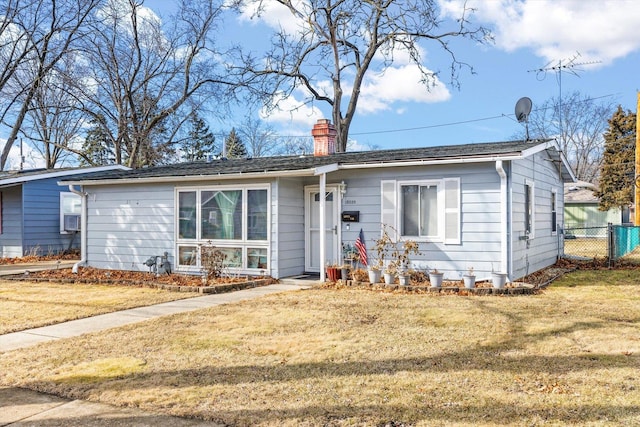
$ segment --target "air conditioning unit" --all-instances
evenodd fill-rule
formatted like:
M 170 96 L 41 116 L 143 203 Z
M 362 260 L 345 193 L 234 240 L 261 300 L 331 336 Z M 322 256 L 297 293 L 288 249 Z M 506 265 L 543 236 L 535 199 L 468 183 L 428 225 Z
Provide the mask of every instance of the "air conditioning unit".
M 81 229 L 81 216 L 78 214 L 65 214 L 64 217 L 64 230 L 67 231 L 80 231 Z

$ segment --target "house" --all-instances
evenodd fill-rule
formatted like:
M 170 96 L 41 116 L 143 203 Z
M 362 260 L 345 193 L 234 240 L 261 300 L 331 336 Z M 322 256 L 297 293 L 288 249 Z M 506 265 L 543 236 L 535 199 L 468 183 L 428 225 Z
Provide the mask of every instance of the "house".
M 594 237 L 605 238 L 607 234 L 607 225 L 612 224 L 617 225 L 629 222 L 629 209 L 612 208 L 606 211 L 599 210 L 599 200 L 594 193 L 597 189 L 596 185 L 583 181 L 578 181 L 574 183 L 566 183 L 564 189 L 565 209 L 565 226 L 568 237 Z
M 371 259 L 373 240 L 380 236 L 382 224 L 393 226 L 402 237 L 419 240 L 421 255 L 412 260 L 414 267 L 442 270 L 447 278 L 459 278 L 471 266 L 481 278 L 496 270 L 516 279 L 554 263 L 564 250 L 560 231 L 563 226 L 563 183 L 574 181 L 574 175 L 554 141 L 517 141 L 360 152 L 333 153 L 335 130 L 328 120 L 319 120 L 313 130 L 315 155 L 217 160 L 63 178 L 61 184 L 71 186 L 84 195 L 82 214 L 87 217 L 82 232 L 82 265 L 110 269 L 146 270 L 145 260 L 167 254 L 175 272 L 201 272 L 199 255 L 202 245 L 214 245 L 225 253 L 229 273 L 267 274 L 279 279 L 318 271 L 324 279 L 324 264 L 342 261 L 342 244 L 353 244 L 362 228 Z
M 57 253 L 79 246 L 80 239 L 76 235 L 81 226 L 79 219 L 81 202 L 80 197 L 66 189 L 60 187 L 57 183 L 59 179 L 79 174 L 128 169 L 122 166 L 109 166 L 81 169 L 40 169 L 2 172 L 0 178 L 0 257 L 19 257 L 30 254 L 38 255 Z

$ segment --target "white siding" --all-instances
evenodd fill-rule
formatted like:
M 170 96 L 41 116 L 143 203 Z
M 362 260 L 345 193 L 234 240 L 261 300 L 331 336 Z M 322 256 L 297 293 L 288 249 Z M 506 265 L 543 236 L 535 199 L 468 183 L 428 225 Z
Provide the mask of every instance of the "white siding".
M 169 252 L 171 265 L 175 265 L 174 250 L 174 185 L 139 185 L 87 187 L 88 197 L 88 218 L 86 227 L 88 232 L 87 253 L 88 264 L 93 267 L 109 269 L 121 269 L 139 271 L 148 271 L 143 262 L 151 256 L 161 255 L 165 252 Z
M 563 250 L 563 237 L 561 232 L 553 234 L 551 226 L 551 194 L 554 189 L 558 194 L 556 207 L 557 215 L 558 230 L 562 229 L 564 220 L 563 189 L 563 185 L 556 165 L 549 158 L 545 151 L 523 160 L 513 161 L 510 186 L 512 211 L 511 218 L 511 235 L 510 242 L 512 249 L 512 258 L 511 279 L 517 279 L 554 263 Z M 534 238 L 527 241 L 525 237 L 525 197 L 524 192 L 525 182 L 532 182 L 534 186 Z
M 2 197 L 2 232 L 0 236 L 1 257 L 19 257 L 23 256 L 22 238 L 22 187 L 18 186 L 1 189 Z
M 493 162 L 471 164 L 394 168 L 381 168 L 369 170 L 343 171 L 328 175 L 327 184 L 344 180 L 347 185 L 347 192 L 342 202 L 342 210 L 360 211 L 360 223 L 342 223 L 342 242 L 353 246 L 360 229 L 363 229 L 369 259 L 373 261 L 376 257 L 373 240 L 380 236 L 381 220 L 381 180 L 422 180 L 452 178 L 460 178 L 461 204 L 461 244 L 446 244 L 439 242 L 420 243 L 421 256 L 412 256 L 415 267 L 427 269 L 437 268 L 445 273 L 445 277 L 451 279 L 460 279 L 469 267 L 473 267 L 479 278 L 489 278 L 492 267 L 498 270 L 500 261 L 500 181 Z
M 272 275 L 277 278 L 298 275 L 304 273 L 305 261 L 304 222 L 304 186 L 300 179 L 288 179 L 280 178 L 272 187 L 272 250 L 271 254 L 272 270 Z

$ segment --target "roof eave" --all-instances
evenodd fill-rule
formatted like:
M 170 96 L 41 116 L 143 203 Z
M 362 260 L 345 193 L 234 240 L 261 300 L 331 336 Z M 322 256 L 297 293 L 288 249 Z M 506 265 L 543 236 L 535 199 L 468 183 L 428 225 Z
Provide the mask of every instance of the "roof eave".
M 316 168 L 312 169 L 307 169 L 284 171 L 268 171 L 245 173 L 234 173 L 224 174 L 220 173 L 214 174 L 209 174 L 178 176 L 144 177 L 138 178 L 117 178 L 90 180 L 81 180 L 75 181 L 65 180 L 59 183 L 59 185 L 80 185 L 84 186 L 99 185 L 130 184 L 162 183 L 181 182 L 194 182 L 212 179 L 223 180 L 246 179 L 272 177 L 295 176 L 312 176 L 316 174 Z

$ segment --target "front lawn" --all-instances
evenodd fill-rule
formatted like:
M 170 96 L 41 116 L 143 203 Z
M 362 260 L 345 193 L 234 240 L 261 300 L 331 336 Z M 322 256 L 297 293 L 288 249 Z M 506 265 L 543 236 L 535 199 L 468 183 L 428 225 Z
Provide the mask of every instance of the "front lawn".
M 0 334 L 4 334 L 27 329 L 130 308 L 154 304 L 197 296 L 198 293 L 172 292 L 138 286 L 116 286 L 81 284 L 64 284 L 44 282 L 21 282 L 5 280 L 0 280 Z
M 640 289 L 637 271 L 579 271 L 569 274 L 538 295 L 510 297 L 413 294 L 345 289 L 317 289 L 271 295 L 264 298 L 181 314 L 85 336 L 45 344 L 0 355 L 0 383 L 46 391 L 66 396 L 221 422 L 227 425 L 297 426 L 302 425 L 413 425 L 420 426 L 443 425 L 574 425 L 640 425 Z

